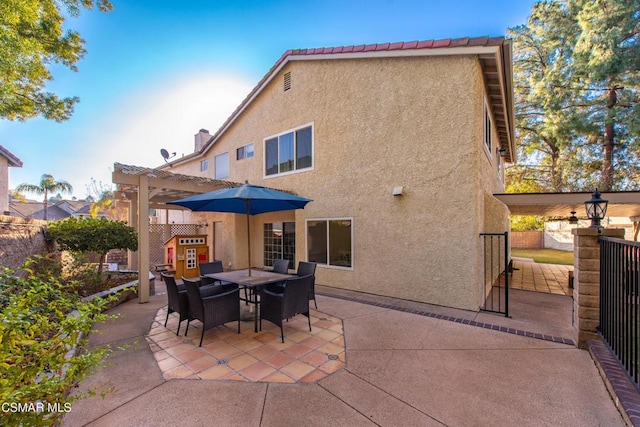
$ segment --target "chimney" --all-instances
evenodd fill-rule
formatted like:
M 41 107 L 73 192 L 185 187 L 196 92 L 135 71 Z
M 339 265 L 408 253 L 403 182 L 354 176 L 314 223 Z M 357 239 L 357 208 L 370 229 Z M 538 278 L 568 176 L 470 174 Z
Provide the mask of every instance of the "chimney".
M 198 133 L 194 135 L 195 143 L 195 152 L 200 152 L 203 148 L 206 143 L 210 138 L 209 130 L 205 129 L 200 129 Z

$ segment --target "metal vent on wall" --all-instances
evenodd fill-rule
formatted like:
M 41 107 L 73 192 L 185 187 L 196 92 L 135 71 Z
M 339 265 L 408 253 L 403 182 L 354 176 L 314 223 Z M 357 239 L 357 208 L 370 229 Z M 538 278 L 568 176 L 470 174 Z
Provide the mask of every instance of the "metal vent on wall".
M 287 90 L 291 89 L 291 72 L 288 72 L 284 74 L 284 91 L 289 91 Z

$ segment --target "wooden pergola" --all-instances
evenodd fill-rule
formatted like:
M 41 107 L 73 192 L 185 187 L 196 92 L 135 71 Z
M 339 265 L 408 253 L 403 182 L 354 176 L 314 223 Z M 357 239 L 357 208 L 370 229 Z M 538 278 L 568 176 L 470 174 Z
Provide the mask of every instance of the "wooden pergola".
M 167 202 L 207 192 L 241 185 L 234 182 L 172 173 L 164 170 L 115 163 L 111 181 L 118 187 L 114 198 L 119 205 L 128 204 L 129 224 L 136 228 L 138 236 L 138 251 L 130 257 L 130 268 L 138 270 L 138 303 L 145 303 L 149 301 L 149 293 L 150 285 L 148 272 L 150 271 L 149 252 L 149 208 L 160 209 L 182 209 L 178 206 L 167 204 Z

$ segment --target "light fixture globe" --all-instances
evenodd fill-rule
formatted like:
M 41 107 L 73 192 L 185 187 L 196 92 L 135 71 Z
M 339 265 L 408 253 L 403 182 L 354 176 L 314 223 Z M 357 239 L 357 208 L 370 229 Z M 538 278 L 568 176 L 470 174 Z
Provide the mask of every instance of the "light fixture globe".
M 579 219 L 578 218 L 576 215 L 576 211 L 571 211 L 571 215 L 568 219 L 569 224 L 578 224 Z
M 596 189 L 592 194 L 592 198 L 584 203 L 587 216 L 592 222 L 590 228 L 601 228 L 601 220 L 605 217 L 608 205 L 608 201 L 601 198 L 601 193 Z

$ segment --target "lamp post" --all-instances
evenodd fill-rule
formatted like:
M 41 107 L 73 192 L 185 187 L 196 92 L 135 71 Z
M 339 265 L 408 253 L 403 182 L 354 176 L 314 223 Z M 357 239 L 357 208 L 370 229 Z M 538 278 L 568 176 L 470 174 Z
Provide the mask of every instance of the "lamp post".
M 607 209 L 608 201 L 601 198 L 601 193 L 596 189 L 592 194 L 592 198 L 584 203 L 587 216 L 592 222 L 590 228 L 594 228 L 601 229 L 601 221 L 605 216 Z

